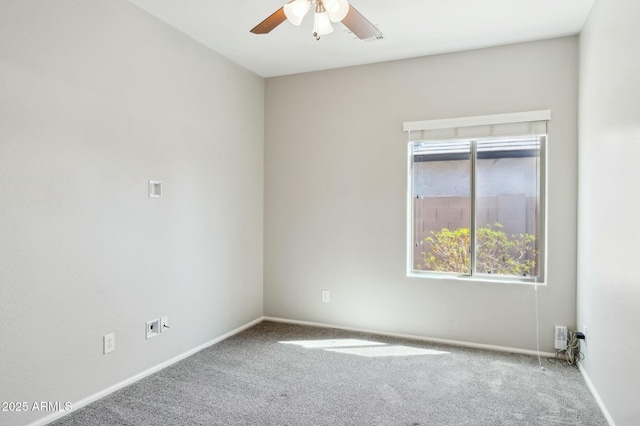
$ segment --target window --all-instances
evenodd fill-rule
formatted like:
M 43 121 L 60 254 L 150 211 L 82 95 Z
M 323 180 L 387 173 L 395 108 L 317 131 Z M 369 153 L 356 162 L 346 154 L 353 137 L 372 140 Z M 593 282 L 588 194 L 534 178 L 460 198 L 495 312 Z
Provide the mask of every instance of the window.
M 408 271 L 409 275 L 470 277 L 481 279 L 528 282 L 544 282 L 544 217 L 546 124 L 550 114 L 548 110 L 536 112 L 411 123 L 405 123 L 405 130 L 409 132 L 408 221 Z

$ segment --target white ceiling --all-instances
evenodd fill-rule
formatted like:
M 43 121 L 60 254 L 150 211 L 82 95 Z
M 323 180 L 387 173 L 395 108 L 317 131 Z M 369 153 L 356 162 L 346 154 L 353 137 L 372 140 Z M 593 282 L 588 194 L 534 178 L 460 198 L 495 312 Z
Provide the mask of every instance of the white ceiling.
M 354 38 L 342 24 L 334 24 L 335 31 L 317 41 L 311 36 L 313 23 L 312 13 L 308 14 L 299 28 L 286 21 L 267 35 L 255 35 L 248 31 L 283 5 L 288 0 L 128 0 L 132 3 L 242 66 L 264 77 L 268 77 L 349 66 L 515 43 L 576 34 L 580 31 L 595 0 L 349 0 L 351 4 L 381 30 L 384 36 L 383 40 L 365 42 Z

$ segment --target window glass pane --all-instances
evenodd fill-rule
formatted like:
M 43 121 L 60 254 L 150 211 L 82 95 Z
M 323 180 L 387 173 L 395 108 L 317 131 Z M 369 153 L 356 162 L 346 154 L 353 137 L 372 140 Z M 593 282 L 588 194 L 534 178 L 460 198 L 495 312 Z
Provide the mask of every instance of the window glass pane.
M 413 242 L 413 270 L 470 274 L 470 219 L 471 143 L 467 141 L 461 142 L 456 141 L 443 143 L 431 142 L 417 142 L 412 145 L 412 174 Z
M 477 141 L 476 182 L 476 270 L 477 274 L 493 274 L 507 276 L 528 277 L 537 276 L 539 268 L 540 216 L 540 137 L 525 137 L 518 138 Z

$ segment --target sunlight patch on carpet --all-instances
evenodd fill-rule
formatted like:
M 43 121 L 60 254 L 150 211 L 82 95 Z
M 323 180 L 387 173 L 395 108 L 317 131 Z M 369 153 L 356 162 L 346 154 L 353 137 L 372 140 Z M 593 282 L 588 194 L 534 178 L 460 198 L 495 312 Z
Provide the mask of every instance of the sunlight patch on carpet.
M 375 347 L 361 347 L 330 349 L 325 349 L 328 351 L 349 354 L 370 357 L 406 356 L 431 355 L 439 355 L 448 354 L 449 352 L 403 346 L 377 346 Z
M 387 344 L 370 341 L 357 339 L 331 339 L 329 340 L 314 340 L 292 341 L 284 341 L 278 342 L 284 344 L 291 344 L 300 346 L 311 349 L 316 348 L 322 348 L 349 347 L 370 346 L 385 345 Z
M 300 346 L 309 349 L 320 349 L 332 352 L 368 357 L 414 356 L 427 355 L 437 355 L 448 354 L 448 352 L 397 345 L 390 345 L 383 343 L 358 339 L 330 339 L 326 340 L 279 341 L 283 344 Z

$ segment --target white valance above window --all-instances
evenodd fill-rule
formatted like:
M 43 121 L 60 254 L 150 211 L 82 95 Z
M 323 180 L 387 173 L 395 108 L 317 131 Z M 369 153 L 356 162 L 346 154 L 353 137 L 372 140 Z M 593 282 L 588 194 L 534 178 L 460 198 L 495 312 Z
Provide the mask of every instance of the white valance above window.
M 474 139 L 494 137 L 505 137 L 517 135 L 542 135 L 547 134 L 547 124 L 551 117 L 551 110 L 539 110 L 526 112 L 469 117 L 409 122 L 403 123 L 403 130 L 409 133 L 409 141 L 467 139 Z

